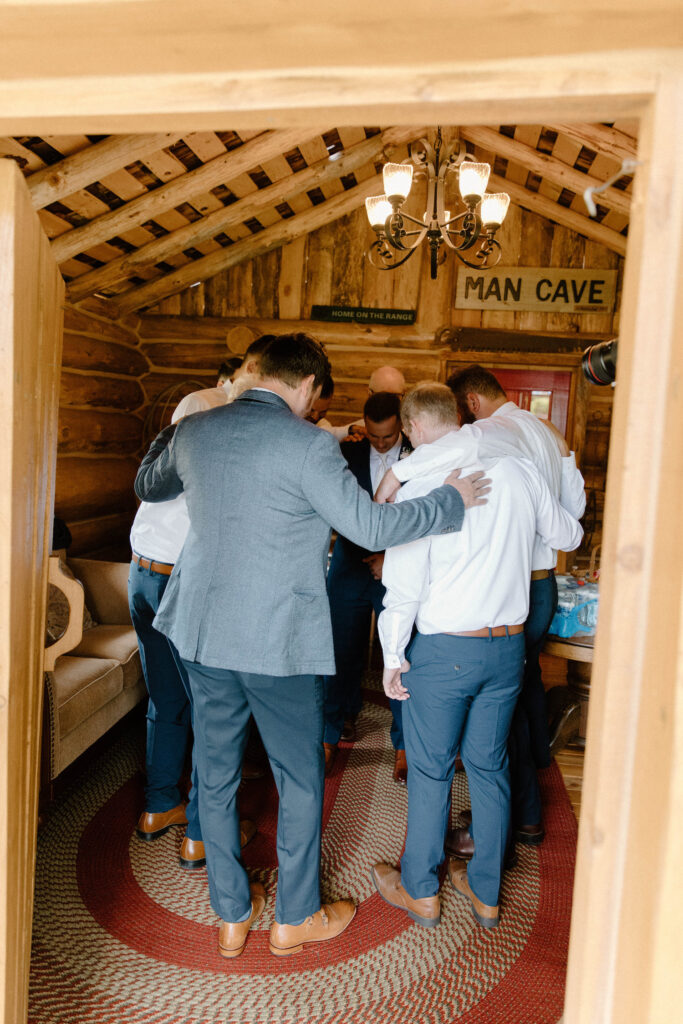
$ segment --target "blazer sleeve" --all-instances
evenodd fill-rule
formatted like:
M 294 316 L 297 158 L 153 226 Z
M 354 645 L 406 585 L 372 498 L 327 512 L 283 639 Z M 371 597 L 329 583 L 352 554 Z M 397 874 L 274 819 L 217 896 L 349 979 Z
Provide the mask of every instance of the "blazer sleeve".
M 177 497 L 183 490 L 183 485 L 177 470 L 174 441 L 177 426 L 174 424 L 161 431 L 153 441 L 138 470 L 134 486 L 136 494 L 141 500 L 154 503 L 168 500 Z
M 437 488 L 425 497 L 394 504 L 376 504 L 358 484 L 332 437 L 322 431 L 317 431 L 307 451 L 302 468 L 302 490 L 315 511 L 340 534 L 358 545 L 371 551 L 378 551 L 432 534 L 455 532 L 461 529 L 465 513 L 464 504 L 457 490 L 447 485 Z

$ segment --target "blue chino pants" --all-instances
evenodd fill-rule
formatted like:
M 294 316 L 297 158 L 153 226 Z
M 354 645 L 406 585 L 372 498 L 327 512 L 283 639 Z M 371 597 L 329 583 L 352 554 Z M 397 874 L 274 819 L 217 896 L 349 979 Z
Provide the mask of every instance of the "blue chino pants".
M 401 866 L 402 884 L 413 898 L 431 897 L 439 891 L 439 868 L 444 858 L 444 841 L 449 819 L 451 790 L 456 754 L 459 748 L 467 773 L 476 832 L 475 854 L 468 868 L 469 883 L 476 896 L 488 906 L 497 906 L 504 858 L 510 825 L 510 785 L 507 750 L 508 733 L 521 684 L 524 664 L 524 634 L 486 638 L 465 638 L 445 634 L 429 635 L 417 634 L 406 656 L 412 667 L 402 678 L 411 695 L 404 703 L 403 719 L 408 767 L 408 824 L 406 844 Z
M 183 664 L 174 646 L 168 638 L 156 630 L 152 624 L 170 577 L 131 562 L 128 581 L 128 595 L 131 617 L 137 636 L 143 672 L 149 696 L 147 719 L 145 810 L 152 813 L 165 812 L 182 802 L 178 782 L 183 770 L 188 742 L 192 741 L 192 711 L 189 685 Z M 202 839 L 197 802 L 196 762 L 193 748 L 192 767 L 192 786 L 186 811 L 188 822 L 186 833 L 189 838 L 198 841 Z
M 248 875 L 240 862 L 240 834 L 237 797 L 250 714 L 254 717 L 268 755 L 280 799 L 277 832 L 278 878 L 275 918 L 280 924 L 298 924 L 320 909 L 320 861 L 324 777 L 322 697 L 322 677 L 311 675 L 276 677 L 215 668 L 184 660 L 193 696 L 199 787 L 199 805 L 205 846 L 211 906 L 224 921 L 236 922 L 247 918 L 251 905 Z

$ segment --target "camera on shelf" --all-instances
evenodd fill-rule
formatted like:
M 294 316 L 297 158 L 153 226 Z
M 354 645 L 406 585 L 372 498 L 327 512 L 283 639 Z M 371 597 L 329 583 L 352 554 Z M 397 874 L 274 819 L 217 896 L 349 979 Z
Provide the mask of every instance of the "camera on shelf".
M 585 350 L 582 357 L 582 369 L 586 378 L 593 383 L 602 386 L 610 385 L 615 381 L 616 373 L 618 340 L 617 338 L 598 343 Z

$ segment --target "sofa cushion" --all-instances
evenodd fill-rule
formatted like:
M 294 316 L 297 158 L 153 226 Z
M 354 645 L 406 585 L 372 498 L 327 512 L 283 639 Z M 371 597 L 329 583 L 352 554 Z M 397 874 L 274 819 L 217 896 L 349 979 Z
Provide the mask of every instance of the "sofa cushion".
M 113 659 L 121 664 L 124 676 L 124 688 L 135 685 L 140 678 L 141 672 L 137 639 L 134 629 L 129 625 L 107 625 L 101 624 L 85 633 L 79 645 L 70 653 L 75 657 Z
M 78 657 L 66 655 L 57 659 L 53 674 L 52 687 L 61 737 L 76 727 L 101 707 L 116 697 L 123 690 L 123 670 L 117 661 L 111 659 Z

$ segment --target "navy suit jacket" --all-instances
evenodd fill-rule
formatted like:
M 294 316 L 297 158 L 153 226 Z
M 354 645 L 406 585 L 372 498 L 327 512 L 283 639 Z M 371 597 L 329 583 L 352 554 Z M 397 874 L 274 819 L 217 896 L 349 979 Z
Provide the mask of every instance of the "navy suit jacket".
M 336 583 L 343 577 L 353 577 L 363 582 L 367 582 L 368 578 L 373 579 L 369 568 L 363 561 L 371 552 L 339 534 L 334 546 L 330 568 L 330 582 Z M 370 456 L 371 448 L 368 438 L 358 441 L 341 442 L 340 450 L 361 488 L 372 497 L 373 493 L 370 469 Z M 401 452 L 412 452 L 412 447 L 407 437 L 401 434 Z
M 137 474 L 135 488 L 139 499 L 163 502 L 185 491 L 190 519 L 189 531 L 153 625 L 170 638 L 183 658 L 209 666 L 265 675 L 333 674 L 335 670 L 329 606 L 325 575 L 331 528 L 373 551 L 431 534 L 460 530 L 465 508 L 457 490 L 444 485 L 422 499 L 378 506 L 358 485 L 332 435 L 297 417 L 281 397 L 268 390 L 249 390 L 231 404 L 189 416 L 156 437 Z

